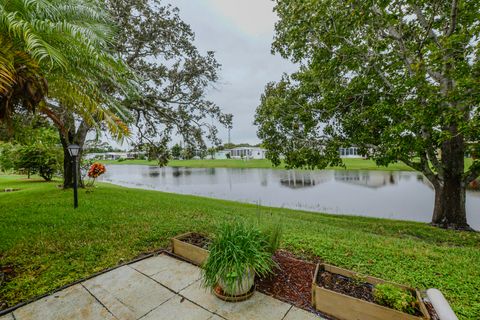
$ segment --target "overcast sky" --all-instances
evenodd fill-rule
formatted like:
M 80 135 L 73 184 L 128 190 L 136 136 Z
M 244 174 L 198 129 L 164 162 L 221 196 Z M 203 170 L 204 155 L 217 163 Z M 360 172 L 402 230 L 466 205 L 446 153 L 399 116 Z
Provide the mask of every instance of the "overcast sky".
M 209 91 L 208 98 L 215 102 L 226 112 L 234 114 L 234 125 L 230 135 L 233 143 L 247 142 L 252 143 L 260 142 L 256 135 L 256 128 L 253 124 L 255 110 L 259 103 L 260 96 L 268 82 L 279 80 L 284 72 L 291 73 L 295 68 L 290 62 L 270 53 L 271 45 L 274 33 L 274 24 L 277 19 L 273 9 L 274 1 L 266 0 L 169 0 L 168 2 L 180 9 L 180 15 L 184 21 L 190 25 L 196 36 L 196 44 L 200 51 L 215 51 L 216 58 L 221 65 L 220 78 L 214 89 Z M 226 130 L 221 129 L 220 138 L 226 143 L 228 135 Z

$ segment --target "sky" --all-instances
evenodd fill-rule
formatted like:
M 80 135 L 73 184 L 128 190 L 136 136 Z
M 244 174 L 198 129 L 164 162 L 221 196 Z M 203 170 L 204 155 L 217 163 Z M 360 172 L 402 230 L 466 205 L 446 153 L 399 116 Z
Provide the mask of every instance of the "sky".
M 208 91 L 207 98 L 219 105 L 223 111 L 234 115 L 231 139 L 232 143 L 248 143 L 255 144 L 260 142 L 256 134 L 257 129 L 253 124 L 255 112 L 266 84 L 271 81 L 276 81 L 280 79 L 283 73 L 290 73 L 295 71 L 295 67 L 291 62 L 271 53 L 271 45 L 274 34 L 274 25 L 277 19 L 276 15 L 273 11 L 274 2 L 270 0 L 170 0 L 167 2 L 179 8 L 181 18 L 190 25 L 195 35 L 195 43 L 200 52 L 214 51 L 217 60 L 222 66 L 219 74 L 220 78 L 213 88 Z M 228 142 L 228 133 L 226 129 L 220 128 L 219 136 L 224 142 Z

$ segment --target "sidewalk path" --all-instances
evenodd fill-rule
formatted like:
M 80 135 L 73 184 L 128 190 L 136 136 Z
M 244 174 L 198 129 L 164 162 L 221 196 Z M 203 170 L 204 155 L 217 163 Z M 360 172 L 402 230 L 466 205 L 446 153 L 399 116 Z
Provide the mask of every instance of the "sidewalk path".
M 316 320 L 320 319 L 315 315 L 261 293 L 257 292 L 247 301 L 236 303 L 228 303 L 217 298 L 209 291 L 201 287 L 201 273 L 199 268 L 164 254 L 161 254 L 129 265 L 123 266 L 65 289 L 56 293 L 24 306 L 0 318 L 0 320 L 69 320 L 74 319 L 97 320 L 134 320 L 138 319 L 147 320 L 218 320 L 222 319 L 233 320 L 251 320 L 255 319 L 270 320 Z

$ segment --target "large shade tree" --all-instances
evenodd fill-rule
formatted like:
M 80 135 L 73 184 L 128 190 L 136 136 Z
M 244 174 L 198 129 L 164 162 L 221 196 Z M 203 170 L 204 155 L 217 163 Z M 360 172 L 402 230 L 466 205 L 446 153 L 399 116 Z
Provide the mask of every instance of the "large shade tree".
M 141 80 L 140 94 L 132 99 L 125 99 L 125 105 L 134 119 L 135 131 L 138 138 L 137 145 L 145 149 L 151 154 L 155 152 L 158 159 L 166 158 L 161 154 L 168 150 L 166 146 L 174 135 L 181 138 L 188 147 L 205 150 L 205 138 L 218 144 L 217 125 L 231 126 L 231 115 L 224 114 L 221 109 L 206 97 L 208 91 L 217 80 L 219 66 L 212 52 L 201 53 L 194 45 L 194 34 L 189 25 L 180 18 L 178 9 L 158 0 L 105 0 L 110 13 L 115 20 L 119 30 L 116 48 L 130 68 L 136 72 Z
M 299 71 L 267 86 L 256 115 L 259 136 L 268 150 L 268 157 L 278 164 L 283 155 L 288 165 L 318 167 L 341 163 L 337 148 L 357 145 L 363 153 L 384 166 L 399 160 L 423 173 L 435 189 L 435 202 L 432 223 L 439 226 L 458 229 L 469 229 L 466 217 L 465 201 L 467 184 L 479 176 L 480 163 L 478 159 L 465 169 L 465 154 L 478 149 L 480 133 L 480 73 L 479 50 L 480 24 L 480 1 L 474 0 L 408 1 L 277 0 L 275 10 L 280 19 L 277 24 L 273 50 L 300 65 Z

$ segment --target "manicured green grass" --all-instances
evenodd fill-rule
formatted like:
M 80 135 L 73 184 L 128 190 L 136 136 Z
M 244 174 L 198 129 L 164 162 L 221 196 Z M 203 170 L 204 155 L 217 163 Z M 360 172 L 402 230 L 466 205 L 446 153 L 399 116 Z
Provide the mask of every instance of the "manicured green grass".
M 245 160 L 231 159 L 219 160 L 205 159 L 203 160 L 171 160 L 168 165 L 172 167 L 212 168 L 259 168 L 280 169 L 284 169 L 286 165 L 282 164 L 275 168 L 270 161 L 265 159 L 261 160 L 254 159 L 252 160 Z M 343 160 L 346 167 L 328 167 L 325 169 L 336 170 L 342 170 L 346 169 L 351 170 L 371 170 L 394 171 L 413 171 L 413 169 L 401 162 L 394 163 L 386 167 L 384 166 L 377 166 L 373 160 L 356 158 L 345 158 Z M 110 160 L 100 162 L 107 164 L 122 164 L 126 165 L 130 164 L 145 165 L 157 165 L 157 161 L 139 160 L 124 160 L 122 161 Z M 467 169 L 471 164 L 473 159 L 466 159 L 465 166 Z
M 0 178 L 0 190 L 7 188 L 21 188 L 20 192 L 0 193 L 0 265 L 14 265 L 15 277 L 0 288 L 0 299 L 6 301 L 10 306 L 135 257 L 141 253 L 168 246 L 170 236 L 189 231 L 212 232 L 218 223 L 238 217 L 254 220 L 260 217 L 264 219 L 282 219 L 285 231 L 282 247 L 306 258 L 318 257 L 327 262 L 400 283 L 422 288 L 436 287 L 443 291 L 461 319 L 480 319 L 480 234 L 442 230 L 418 223 L 345 216 L 338 216 L 264 207 L 199 197 L 130 189 L 101 183 L 93 193 L 79 192 L 80 206 L 76 211 L 72 207 L 72 192 L 58 189 L 55 183 L 25 181 L 18 177 L 4 177 Z
M 255 168 L 284 169 L 286 165 L 282 164 L 275 168 L 269 160 L 259 160 L 255 159 L 249 160 L 229 159 L 223 160 L 217 160 L 205 159 L 203 160 L 171 160 L 168 165 L 174 167 L 212 168 Z M 403 163 L 398 163 L 392 164 L 387 167 L 383 166 L 377 166 L 374 161 L 365 159 L 344 159 L 344 163 L 349 170 L 373 170 L 396 171 L 412 171 L 412 169 Z M 157 165 L 156 161 L 140 160 L 124 160 L 122 161 L 101 161 L 102 163 L 111 164 L 126 164 L 149 165 Z M 330 167 L 326 169 L 334 169 L 343 170 L 343 167 Z

